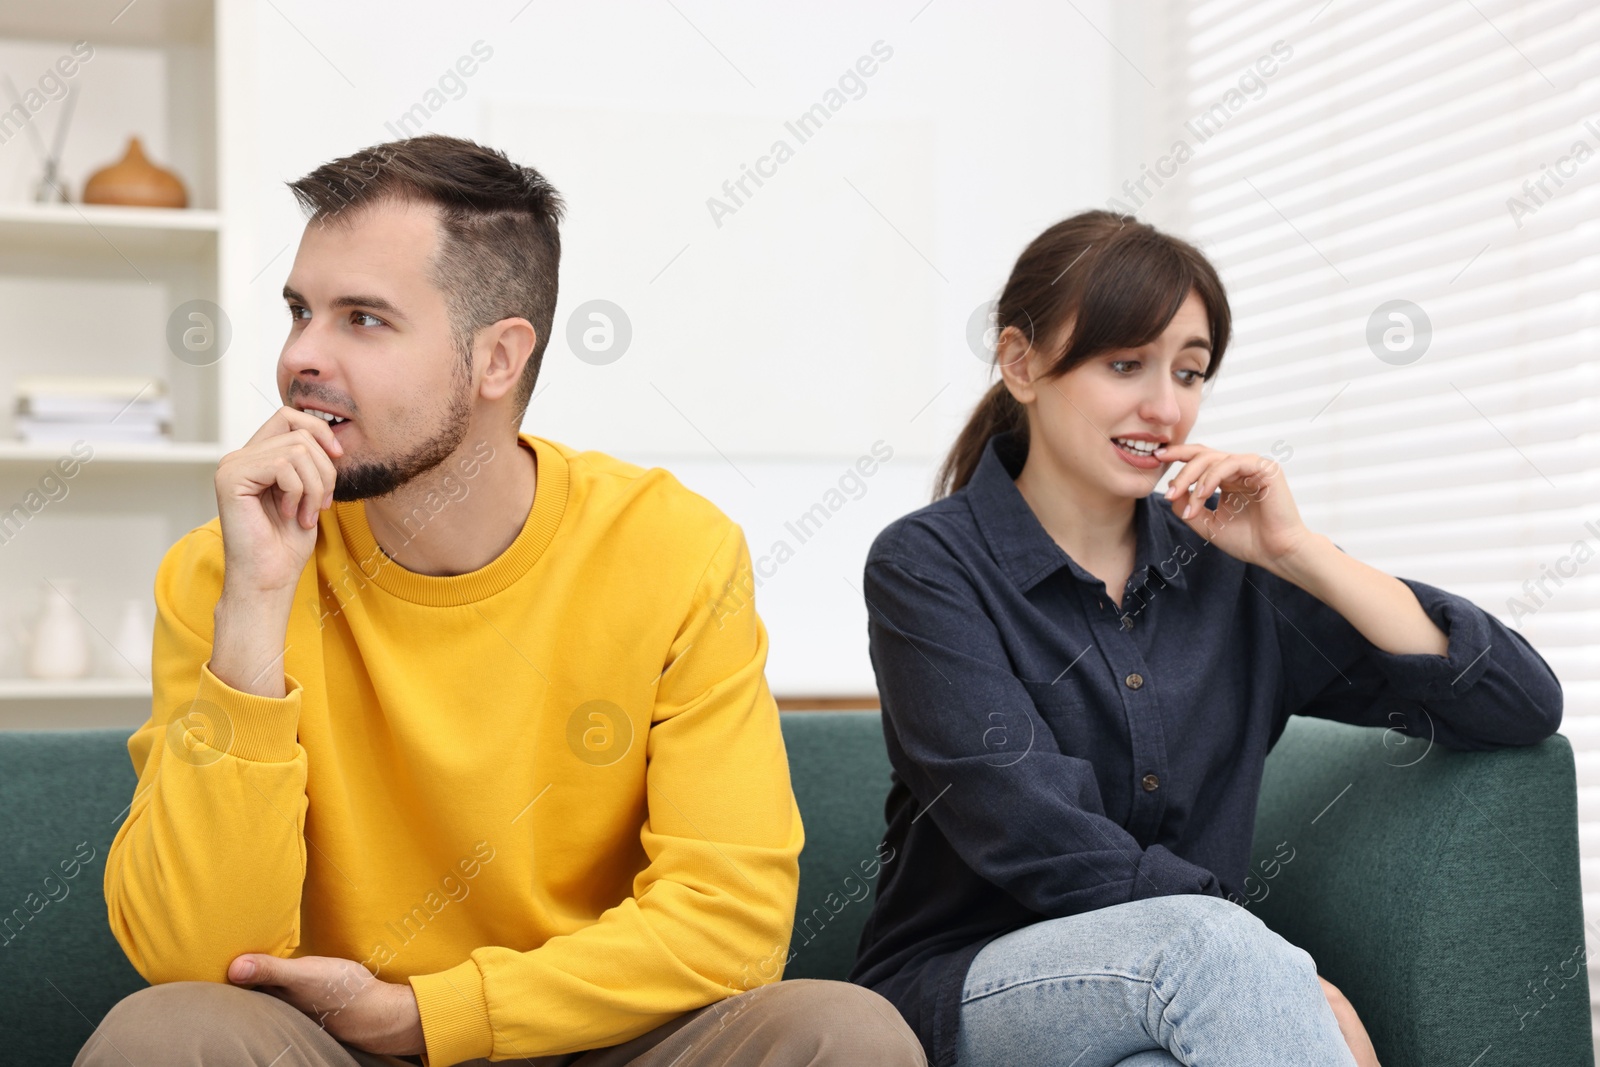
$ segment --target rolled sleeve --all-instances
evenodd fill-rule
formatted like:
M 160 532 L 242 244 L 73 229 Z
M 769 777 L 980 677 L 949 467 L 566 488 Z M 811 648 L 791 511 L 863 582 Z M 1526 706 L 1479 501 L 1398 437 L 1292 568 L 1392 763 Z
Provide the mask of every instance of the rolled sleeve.
M 1284 695 L 1283 713 L 1321 717 L 1360 725 L 1393 728 L 1459 750 L 1478 750 L 1534 744 L 1557 732 L 1563 717 L 1563 692 L 1553 671 L 1526 639 L 1465 598 L 1413 579 L 1399 579 L 1413 592 L 1426 614 L 1448 638 L 1446 654 L 1393 654 L 1377 648 L 1334 609 L 1293 584 L 1261 571 L 1255 583 L 1277 608 Z

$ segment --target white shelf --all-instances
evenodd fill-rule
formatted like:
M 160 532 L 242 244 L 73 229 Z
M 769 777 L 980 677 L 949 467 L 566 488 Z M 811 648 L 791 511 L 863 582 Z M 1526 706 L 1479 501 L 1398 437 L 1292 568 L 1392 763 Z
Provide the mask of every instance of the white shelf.
M 38 204 L 22 202 L 0 204 L 0 247 L 18 250 L 114 254 L 120 252 L 186 256 L 213 249 L 222 225 L 220 213 L 211 210 L 128 207 L 86 204 Z
M 205 44 L 212 34 L 211 0 L 147 0 L 131 4 L 125 0 L 75 0 L 69 3 L 12 2 L 0 4 L 0 34 L 14 38 L 69 41 L 91 36 L 94 43 L 128 46 L 169 46 L 180 43 Z
M 169 444 L 96 444 L 85 435 L 94 450 L 89 466 L 101 464 L 154 465 L 186 465 L 214 467 L 228 450 L 219 444 L 204 442 L 177 442 Z M 0 463 L 50 464 L 70 453 L 71 444 L 36 444 L 17 441 L 0 441 Z
M 142 679 L 90 678 L 60 681 L 25 678 L 0 678 L 0 700 L 87 699 L 148 699 L 151 695 L 150 685 Z
M 222 228 L 220 212 L 201 209 L 137 207 L 75 203 L 67 204 L 24 203 L 0 203 L 0 225 L 36 225 L 66 227 L 97 227 L 117 229 L 155 229 L 181 231 L 218 231 Z

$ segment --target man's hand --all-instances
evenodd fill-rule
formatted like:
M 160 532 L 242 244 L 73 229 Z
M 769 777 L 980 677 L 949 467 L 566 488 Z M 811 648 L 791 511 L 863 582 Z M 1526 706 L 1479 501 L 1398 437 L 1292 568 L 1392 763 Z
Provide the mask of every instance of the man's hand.
M 221 681 L 238 690 L 276 699 L 287 695 L 282 661 L 286 648 L 286 629 L 295 589 L 316 545 L 319 511 L 330 504 L 337 474 L 331 458 L 344 452 L 328 422 L 288 406 L 279 409 L 242 448 L 224 456 L 214 476 L 224 553 L 224 584 L 217 604 L 210 671 Z
M 1380 1067 L 1370 1038 L 1351 1004 L 1338 988 L 1319 976 L 1323 990 L 1338 1022 L 1342 1034 L 1359 1067 Z
M 273 414 L 243 447 L 222 457 L 214 479 L 225 554 L 225 588 L 233 596 L 248 597 L 294 589 L 316 543 L 318 513 L 330 503 L 337 475 L 331 457 L 343 455 L 343 448 L 327 421 L 285 405 Z
M 235 985 L 250 986 L 285 1001 L 315 1020 L 337 1040 L 365 1051 L 393 1056 L 425 1053 L 424 1037 L 415 997 L 408 983 L 389 983 L 378 980 L 362 965 L 351 960 L 313 956 L 288 959 L 253 952 L 233 959 L 227 976 Z

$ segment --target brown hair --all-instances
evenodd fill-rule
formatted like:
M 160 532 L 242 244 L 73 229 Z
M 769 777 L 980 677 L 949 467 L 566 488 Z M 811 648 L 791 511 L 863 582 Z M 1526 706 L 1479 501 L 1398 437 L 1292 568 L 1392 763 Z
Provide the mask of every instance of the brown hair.
M 411 201 L 437 206 L 441 239 L 431 270 L 449 308 L 453 340 L 469 366 L 473 337 L 478 330 L 510 316 L 526 318 L 537 332 L 534 348 L 519 379 L 513 401 L 518 423 L 531 397 L 548 342 L 557 298 L 560 251 L 559 225 L 565 205 L 554 187 L 533 168 L 512 163 L 505 154 L 459 138 L 431 134 L 373 146 L 323 165 L 288 185 L 312 222 L 348 218 L 345 211 L 385 200 Z
M 996 306 L 996 328 L 1017 327 L 1031 344 L 1057 337 L 1070 321 L 1074 327 L 1064 349 L 1046 371 L 1044 378 L 1057 378 L 1098 353 L 1146 345 L 1161 335 L 1191 291 L 1197 291 L 1207 310 L 1213 354 L 1203 377 L 1207 381 L 1217 373 L 1229 339 L 1231 314 L 1224 289 L 1213 267 L 1196 248 L 1130 216 L 1093 209 L 1058 222 L 1036 237 L 1019 256 Z M 935 478 L 934 500 L 961 489 L 971 479 L 989 439 L 997 433 L 1027 428 L 1027 412 L 1001 380 L 994 383 L 976 407 Z

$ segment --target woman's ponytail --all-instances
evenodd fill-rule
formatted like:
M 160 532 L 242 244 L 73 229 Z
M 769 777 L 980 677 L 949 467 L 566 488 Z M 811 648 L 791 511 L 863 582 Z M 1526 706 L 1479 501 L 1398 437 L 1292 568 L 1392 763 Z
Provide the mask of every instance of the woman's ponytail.
M 961 432 L 939 471 L 935 483 L 935 500 L 962 488 L 972 477 L 988 441 L 993 435 L 1011 430 L 1026 428 L 1026 410 L 1011 394 L 1003 380 L 994 383 L 983 397 Z

